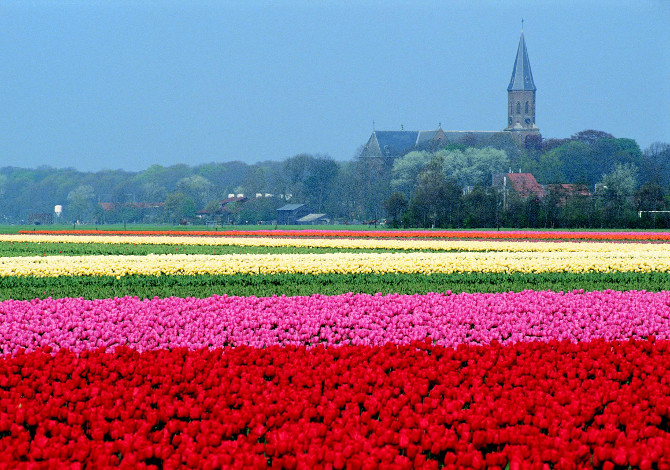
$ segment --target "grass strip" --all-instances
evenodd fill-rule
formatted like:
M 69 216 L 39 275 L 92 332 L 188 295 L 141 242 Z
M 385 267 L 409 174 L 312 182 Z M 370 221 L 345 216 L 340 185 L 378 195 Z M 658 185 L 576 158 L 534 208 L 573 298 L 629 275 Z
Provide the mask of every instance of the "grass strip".
M 241 274 L 235 275 L 158 276 L 137 275 L 124 276 L 119 279 L 109 276 L 65 276 L 53 278 L 10 277 L 0 278 L 0 300 L 12 299 L 21 300 L 51 297 L 81 297 L 89 299 L 134 296 L 142 298 L 165 297 L 208 297 L 214 295 L 258 296 L 285 295 L 289 296 L 318 294 L 335 295 L 349 292 L 374 294 L 379 293 L 423 294 L 429 292 L 502 292 L 532 290 L 572 291 L 579 288 L 586 291 L 607 290 L 640 290 L 653 291 L 670 290 L 670 273 L 648 272 L 614 272 L 610 273 L 504 273 L 440 274 L 423 275 L 417 274 L 330 274 L 314 275 L 292 274 L 258 275 Z
M 131 255 L 144 256 L 150 254 L 201 254 L 212 255 L 235 254 L 283 254 L 335 253 L 346 252 L 364 253 L 385 252 L 403 252 L 464 251 L 462 250 L 391 249 L 336 248 L 310 247 L 297 247 L 285 246 L 281 247 L 263 246 L 217 245 L 185 245 L 129 244 L 115 244 L 101 243 L 97 244 L 14 242 L 0 242 L 0 257 L 53 256 L 118 255 Z

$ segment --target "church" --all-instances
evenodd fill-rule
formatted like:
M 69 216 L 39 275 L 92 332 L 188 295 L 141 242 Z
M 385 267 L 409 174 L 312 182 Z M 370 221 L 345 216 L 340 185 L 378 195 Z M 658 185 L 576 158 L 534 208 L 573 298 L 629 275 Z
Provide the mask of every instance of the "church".
M 535 122 L 536 96 L 536 89 L 533 79 L 524 35 L 522 30 L 510 82 L 507 89 L 508 95 L 508 120 L 505 128 L 500 131 L 443 130 L 440 123 L 437 130 L 413 131 L 378 131 L 373 129 L 371 136 L 361 152 L 360 157 L 399 157 L 413 150 L 429 150 L 451 143 L 462 144 L 470 146 L 494 146 L 502 141 L 512 139 L 518 146 L 524 146 L 528 136 L 539 136 L 540 132 Z

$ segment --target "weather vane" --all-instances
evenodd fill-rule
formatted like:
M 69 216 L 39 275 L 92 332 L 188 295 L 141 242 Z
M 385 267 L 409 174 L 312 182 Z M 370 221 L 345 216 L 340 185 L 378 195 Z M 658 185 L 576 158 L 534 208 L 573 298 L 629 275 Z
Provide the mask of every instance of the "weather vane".
M 523 33 L 523 28 L 524 20 L 523 17 L 521 21 L 522 25 L 522 31 Z

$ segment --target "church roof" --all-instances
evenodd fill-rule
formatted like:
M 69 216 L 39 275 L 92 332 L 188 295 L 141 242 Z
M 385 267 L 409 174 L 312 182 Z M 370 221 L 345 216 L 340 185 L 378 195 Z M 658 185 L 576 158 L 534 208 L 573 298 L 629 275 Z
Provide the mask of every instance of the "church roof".
M 360 153 L 360 157 L 396 157 L 404 155 L 410 151 L 426 149 L 433 142 L 462 144 L 469 145 L 482 145 L 492 143 L 494 139 L 511 138 L 510 133 L 503 131 L 444 131 L 439 128 L 435 130 L 409 131 L 374 131 Z
M 414 148 L 416 144 L 419 131 L 374 131 L 364 148 L 360 156 L 398 156 L 403 155 L 408 151 Z
M 418 135 L 416 143 L 416 146 L 420 146 L 433 140 L 438 132 L 438 130 L 427 130 L 425 131 L 418 131 Z
M 510 83 L 507 90 L 510 91 L 536 91 L 533 79 L 523 32 L 522 31 L 520 38 L 516 57 Z
M 383 155 L 402 155 L 415 146 L 418 135 L 418 131 L 376 131 L 377 142 Z

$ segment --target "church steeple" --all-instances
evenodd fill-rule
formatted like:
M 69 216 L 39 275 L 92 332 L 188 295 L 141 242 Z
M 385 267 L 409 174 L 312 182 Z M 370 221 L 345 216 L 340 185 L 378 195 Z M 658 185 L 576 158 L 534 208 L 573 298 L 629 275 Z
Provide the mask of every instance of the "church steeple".
M 515 91 L 536 91 L 529 60 L 523 32 L 522 30 L 520 38 L 516 57 L 509 86 L 508 87 L 508 92 Z
M 530 133 L 539 133 L 539 130 L 535 124 L 535 108 L 536 88 L 533 78 L 523 31 L 522 29 L 511 78 L 507 89 L 508 93 L 508 122 L 505 130 L 513 132 L 521 142 Z

